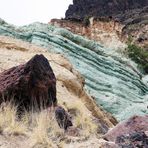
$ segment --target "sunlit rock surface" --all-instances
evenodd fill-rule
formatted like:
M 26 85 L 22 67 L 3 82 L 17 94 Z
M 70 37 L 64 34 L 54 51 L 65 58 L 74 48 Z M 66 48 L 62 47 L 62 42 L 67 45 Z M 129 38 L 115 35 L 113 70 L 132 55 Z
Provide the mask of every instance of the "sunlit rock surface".
M 85 87 L 88 92 L 92 95 L 103 108 L 110 112 L 119 120 L 126 119 L 132 115 L 136 114 L 141 115 L 148 113 L 147 105 L 148 107 L 148 99 L 147 95 L 148 91 L 148 85 L 141 80 L 142 76 L 141 72 L 136 68 L 136 64 L 129 60 L 124 57 L 118 53 L 116 51 L 104 48 L 102 46 L 95 42 L 74 34 L 64 29 L 58 28 L 48 25 L 39 23 L 35 23 L 27 26 L 20 27 L 16 27 L 8 24 L 1 20 L 0 23 L 0 35 L 4 35 L 13 37 L 27 41 L 32 43 L 38 45 L 48 48 L 50 52 L 62 53 L 66 57 L 70 60 L 73 65 L 85 78 Z

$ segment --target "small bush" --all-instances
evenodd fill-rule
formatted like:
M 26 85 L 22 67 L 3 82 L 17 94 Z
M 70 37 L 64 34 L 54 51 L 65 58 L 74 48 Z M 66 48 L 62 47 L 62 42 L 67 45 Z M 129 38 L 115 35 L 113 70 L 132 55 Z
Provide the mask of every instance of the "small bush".
M 148 75 L 148 51 L 144 50 L 143 48 L 139 47 L 136 45 L 130 42 L 129 41 L 127 49 L 129 57 L 139 65 L 139 67 L 143 69 L 145 73 L 147 73 Z

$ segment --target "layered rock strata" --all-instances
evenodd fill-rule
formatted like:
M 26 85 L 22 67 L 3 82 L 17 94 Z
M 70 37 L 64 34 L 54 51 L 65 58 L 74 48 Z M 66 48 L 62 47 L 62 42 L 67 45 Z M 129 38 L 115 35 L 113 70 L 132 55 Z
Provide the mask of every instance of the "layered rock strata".
M 125 39 L 123 35 L 122 37 L 122 30 L 124 26 L 125 25 L 120 24 L 120 23 L 113 20 L 111 20 L 108 22 L 99 21 L 92 18 L 90 18 L 89 21 L 90 21 L 90 25 L 89 26 L 85 26 L 83 22 L 79 22 L 70 20 L 67 20 L 53 19 L 48 23 L 51 25 L 55 25 L 53 26 L 64 28 L 74 33 L 88 38 L 89 39 L 94 40 L 101 44 L 102 45 L 106 48 L 108 48 L 116 50 L 123 50 L 126 48 L 126 44 L 123 42 Z
M 85 78 L 85 82 L 83 81 L 82 83 L 85 87 L 88 93 L 94 97 L 98 104 L 111 113 L 119 120 L 122 120 L 136 114 L 143 115 L 148 113 L 147 107 L 148 103 L 147 95 L 148 87 L 145 81 L 142 81 L 142 74 L 137 68 L 135 63 L 119 54 L 115 51 L 111 49 L 104 48 L 99 44 L 91 40 L 86 39 L 81 36 L 73 34 L 65 29 L 59 28 L 45 24 L 37 23 L 32 24 L 28 26 L 20 27 L 15 27 L 1 21 L 0 30 L 0 34 L 2 35 L 14 37 L 40 46 L 48 48 L 50 52 L 61 53 L 70 60 L 73 65 Z M 71 91 L 77 92 L 73 84 L 70 83 Z M 68 82 L 66 78 L 64 83 Z

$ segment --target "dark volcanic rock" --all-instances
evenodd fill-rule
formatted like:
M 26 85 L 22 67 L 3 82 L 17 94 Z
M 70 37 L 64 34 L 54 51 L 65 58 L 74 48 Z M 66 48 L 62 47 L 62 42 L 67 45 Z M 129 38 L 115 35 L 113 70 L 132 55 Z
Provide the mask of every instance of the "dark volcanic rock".
M 39 108 L 39 110 L 42 106 L 43 108 L 52 106 L 57 104 L 56 93 L 56 79 L 52 69 L 49 64 L 48 60 L 42 55 L 35 55 L 31 60 L 26 63 L 27 64 L 17 66 L 5 71 L 0 74 L 0 102 L 1 104 L 4 100 L 7 101 L 12 101 L 17 105 L 20 110 L 27 109 L 27 110 L 32 108 Z
M 89 17 L 91 16 L 96 17 L 100 17 L 113 16 L 124 13 L 127 11 L 135 9 L 143 8 L 143 7 L 148 5 L 148 0 L 73 0 L 73 5 L 70 5 L 67 11 L 66 12 L 65 17 L 66 15 L 66 19 L 74 19 L 81 20 L 85 18 L 85 17 Z
M 106 134 L 105 134 L 104 138 L 109 141 L 114 141 L 112 142 L 119 141 L 121 139 L 122 141 L 122 136 L 125 135 L 124 139 L 126 138 L 130 139 L 129 138 L 133 137 L 133 135 L 140 133 L 147 132 L 148 130 L 148 115 L 144 116 L 136 116 L 132 117 L 126 121 L 124 121 L 120 123 Z M 126 135 L 131 135 L 127 137 Z
M 70 116 L 65 110 L 65 109 L 59 106 L 59 107 L 56 108 L 55 112 L 55 116 L 59 126 L 61 127 L 59 128 L 64 128 L 62 129 L 67 130 L 68 127 L 73 126 Z

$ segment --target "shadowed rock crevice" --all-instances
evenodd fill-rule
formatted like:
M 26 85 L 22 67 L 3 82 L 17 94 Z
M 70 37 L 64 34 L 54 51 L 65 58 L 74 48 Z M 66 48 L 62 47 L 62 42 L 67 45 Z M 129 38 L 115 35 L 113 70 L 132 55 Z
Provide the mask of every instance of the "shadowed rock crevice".
M 33 108 L 37 108 L 41 109 L 41 107 L 45 108 L 53 105 L 54 107 L 57 103 L 56 94 L 56 79 L 51 67 L 47 59 L 42 55 L 35 55 L 31 60 L 26 63 L 27 64 L 17 66 L 9 69 L 5 71 L 0 74 L 0 102 L 1 104 L 4 100 L 7 101 L 11 101 L 17 105 L 19 109 L 26 109 L 28 110 Z

